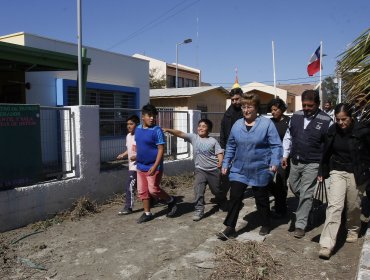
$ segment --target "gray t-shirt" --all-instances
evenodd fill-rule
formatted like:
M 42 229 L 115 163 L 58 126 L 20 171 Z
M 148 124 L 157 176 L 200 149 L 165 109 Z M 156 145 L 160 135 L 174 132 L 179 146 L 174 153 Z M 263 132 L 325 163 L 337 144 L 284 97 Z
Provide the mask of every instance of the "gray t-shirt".
M 194 159 L 195 167 L 207 171 L 217 170 L 217 164 L 218 160 L 217 158 L 217 154 L 223 153 L 223 150 L 218 142 L 215 138 L 211 137 L 207 137 L 201 138 L 198 134 L 190 133 L 185 136 L 184 140 L 189 142 L 193 145 L 194 155 Z

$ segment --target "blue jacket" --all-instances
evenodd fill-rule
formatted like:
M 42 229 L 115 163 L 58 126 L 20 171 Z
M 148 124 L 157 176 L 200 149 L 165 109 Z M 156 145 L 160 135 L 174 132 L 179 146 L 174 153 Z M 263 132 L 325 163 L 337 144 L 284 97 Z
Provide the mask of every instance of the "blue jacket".
M 255 121 L 254 126 L 247 132 L 244 118 L 236 121 L 232 128 L 227 144 L 224 158 L 222 168 L 230 168 L 229 180 L 241 182 L 248 185 L 260 187 L 266 187 L 275 174 L 269 170 L 270 166 L 279 166 L 282 156 L 282 147 L 280 138 L 275 126 L 271 120 L 267 118 L 259 116 Z

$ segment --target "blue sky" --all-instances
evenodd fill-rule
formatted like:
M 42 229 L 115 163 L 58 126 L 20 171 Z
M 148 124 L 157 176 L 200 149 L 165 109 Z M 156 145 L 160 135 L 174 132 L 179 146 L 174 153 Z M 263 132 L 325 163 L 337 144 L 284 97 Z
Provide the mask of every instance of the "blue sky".
M 202 69 L 202 80 L 213 84 L 228 87 L 233 84 L 235 77 L 235 67 L 238 67 L 240 84 L 253 81 L 273 83 L 271 41 L 275 40 L 276 75 L 279 83 L 299 83 L 315 81 L 319 78 L 307 79 L 306 67 L 309 58 L 322 40 L 325 55 L 323 75 L 333 75 L 337 56 L 361 33 L 370 27 L 370 0 L 313 0 L 309 1 L 289 0 L 258 0 L 254 1 L 240 0 L 162 0 L 158 1 L 146 0 L 82 0 L 83 8 L 83 44 L 89 46 L 129 55 L 140 53 L 169 62 L 176 62 L 176 43 L 192 37 L 193 43 L 179 46 L 179 63 Z M 69 42 L 77 42 L 76 0 L 3 0 L 0 21 L 0 35 L 23 31 Z

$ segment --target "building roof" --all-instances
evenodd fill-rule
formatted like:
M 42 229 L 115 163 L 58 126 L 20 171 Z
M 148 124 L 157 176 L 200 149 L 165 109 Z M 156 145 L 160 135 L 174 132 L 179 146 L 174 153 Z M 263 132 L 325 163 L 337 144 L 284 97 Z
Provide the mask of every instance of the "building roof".
M 290 84 L 280 85 L 281 84 L 277 85 L 278 88 L 283 89 L 294 95 L 299 96 L 306 90 L 311 90 L 316 89 L 317 85 L 315 84 Z
M 199 69 L 195 68 L 180 64 L 177 65 L 178 67 L 178 69 L 189 70 L 187 71 L 199 73 L 202 71 Z M 167 66 L 175 67 L 176 68 L 176 63 L 167 63 Z
M 76 56 L 68 54 L 41 49 L 19 45 L 4 42 L 0 42 L 0 69 L 10 71 L 14 70 L 29 71 L 44 71 L 67 70 L 78 70 L 78 61 Z M 83 58 L 82 60 L 84 65 L 89 65 L 91 61 L 90 58 Z
M 174 63 L 168 63 L 165 61 L 155 58 L 140 54 L 135 53 L 133 56 L 134 57 L 150 61 L 158 63 L 162 63 L 167 65 L 169 67 L 176 68 L 176 62 Z M 181 64 L 178 63 L 177 66 L 178 69 L 186 70 L 192 72 L 200 73 L 202 71 L 199 69 L 195 68 Z
M 273 95 L 275 95 L 275 90 L 273 86 L 268 85 L 261 83 L 255 82 L 254 82 L 241 86 L 241 90 L 242 89 L 244 93 L 254 90 L 256 90 L 267 93 Z M 276 87 L 276 94 L 278 95 L 282 95 L 287 94 L 287 90 Z
M 229 93 L 226 89 L 221 86 L 205 86 L 201 87 L 191 87 L 177 88 L 155 89 L 151 89 L 150 92 L 150 98 L 166 98 L 170 97 L 174 98 L 179 97 L 190 97 L 199 94 L 208 92 L 212 90 L 219 90 L 227 95 Z

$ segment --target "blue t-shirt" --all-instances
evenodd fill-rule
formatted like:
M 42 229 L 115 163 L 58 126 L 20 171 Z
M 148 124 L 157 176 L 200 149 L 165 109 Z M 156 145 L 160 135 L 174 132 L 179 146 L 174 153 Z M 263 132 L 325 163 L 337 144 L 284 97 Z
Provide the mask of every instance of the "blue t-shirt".
M 165 144 L 165 140 L 164 135 L 162 130 L 159 126 L 155 126 L 147 128 L 143 128 L 140 124 L 135 131 L 135 137 L 137 153 L 136 158 L 137 170 L 146 172 L 152 167 L 155 162 L 157 157 L 158 149 L 157 145 Z M 159 165 L 157 170 L 163 170 L 163 158 Z

